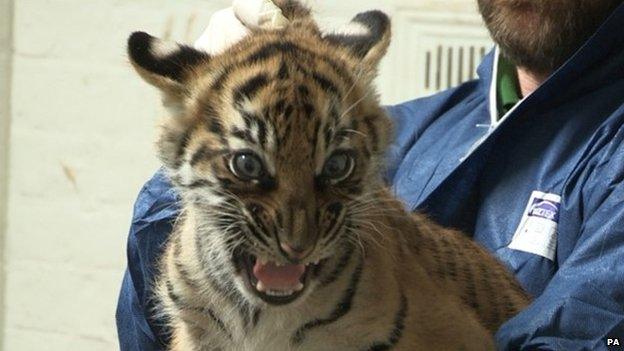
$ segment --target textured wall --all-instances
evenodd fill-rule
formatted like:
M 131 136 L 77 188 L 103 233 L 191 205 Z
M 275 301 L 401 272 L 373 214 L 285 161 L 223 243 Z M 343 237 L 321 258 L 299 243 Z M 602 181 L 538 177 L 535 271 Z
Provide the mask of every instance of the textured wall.
M 4 350 L 113 350 L 117 348 L 114 324 L 115 304 L 125 262 L 125 242 L 135 196 L 143 183 L 157 167 L 152 144 L 155 122 L 159 114 L 157 93 L 137 78 L 125 59 L 125 39 L 132 30 L 141 29 L 180 40 L 197 36 L 213 9 L 222 7 L 226 1 L 198 1 L 21 0 L 15 1 L 13 83 L 11 102 L 12 110 L 8 212 L 6 243 L 6 297 Z
M 138 79 L 125 59 L 125 40 L 131 31 L 141 29 L 160 36 L 188 42 L 197 37 L 212 12 L 227 5 L 229 0 L 16 0 L 11 12 L 9 0 L 0 0 L 0 161 L 0 229 L 2 225 L 3 205 L 7 205 L 7 224 L 4 239 L 0 230 L 0 247 L 4 253 L 5 281 L 0 274 L 0 289 L 4 286 L 4 326 L 0 323 L 0 345 L 5 351 L 54 350 L 117 350 L 114 317 L 116 300 L 125 264 L 125 243 L 134 200 L 141 186 L 158 166 L 153 150 L 154 126 L 160 111 L 156 91 Z M 379 0 L 328 2 L 319 0 L 317 12 L 334 20 L 353 15 L 356 10 L 377 7 Z M 447 5 L 473 9 L 473 0 L 444 0 Z M 11 57 L 7 34 L 12 26 L 14 35 L 11 75 L 7 69 Z M 10 149 L 3 144 L 8 134 L 7 106 L 11 106 Z M 382 81 L 382 87 L 393 85 L 393 78 L 388 75 Z M 439 0 L 420 1 L 438 8 Z M 5 202 L 2 186 L 8 183 L 8 197 Z M 394 7 L 392 1 L 383 2 L 383 9 Z M 413 4 L 418 2 L 404 0 L 397 4 Z M 10 166 L 5 165 L 5 154 L 9 156 Z M 7 91 L 8 81 L 12 82 L 11 94 Z M 8 170 L 8 182 L 2 178 Z

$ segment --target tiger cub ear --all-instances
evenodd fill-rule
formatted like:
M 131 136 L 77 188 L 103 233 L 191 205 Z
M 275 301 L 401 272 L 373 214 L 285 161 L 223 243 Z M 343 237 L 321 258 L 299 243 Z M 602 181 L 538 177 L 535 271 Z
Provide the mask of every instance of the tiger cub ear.
M 149 83 L 157 87 L 167 94 L 172 94 L 177 95 L 182 93 L 185 87 L 185 83 L 189 80 L 195 68 L 201 64 L 209 61 L 210 57 L 207 53 L 200 51 L 188 46 L 162 40 L 152 36 L 144 32 L 133 32 L 128 40 L 128 54 L 132 64 L 141 77 Z
M 353 55 L 370 68 L 375 69 L 385 54 L 390 43 L 391 35 L 391 25 L 389 17 L 384 13 L 378 10 L 374 10 L 357 14 L 346 26 L 337 32 L 324 35 L 325 39 L 337 45 L 347 48 Z

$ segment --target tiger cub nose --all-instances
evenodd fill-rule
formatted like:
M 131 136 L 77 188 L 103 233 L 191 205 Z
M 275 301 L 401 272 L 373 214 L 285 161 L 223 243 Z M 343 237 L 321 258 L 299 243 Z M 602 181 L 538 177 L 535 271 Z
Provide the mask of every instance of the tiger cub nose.
M 296 246 L 292 246 L 291 244 L 285 243 L 280 243 L 280 246 L 283 252 L 291 259 L 295 260 L 299 260 L 304 258 L 310 254 L 312 250 L 312 248 L 304 248 Z

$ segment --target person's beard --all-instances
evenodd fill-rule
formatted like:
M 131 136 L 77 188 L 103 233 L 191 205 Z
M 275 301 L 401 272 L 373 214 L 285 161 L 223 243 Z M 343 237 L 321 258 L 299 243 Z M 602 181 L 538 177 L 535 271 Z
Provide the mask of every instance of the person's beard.
M 484 19 L 486 25 L 502 54 L 513 63 L 518 66 L 539 74 L 550 74 L 563 64 L 596 30 L 600 25 L 624 0 L 478 0 L 479 9 Z

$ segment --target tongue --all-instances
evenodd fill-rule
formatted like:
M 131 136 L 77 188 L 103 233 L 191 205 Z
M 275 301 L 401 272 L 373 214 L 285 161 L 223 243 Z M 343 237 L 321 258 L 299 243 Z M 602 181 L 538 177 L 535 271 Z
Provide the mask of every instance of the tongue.
M 267 289 L 275 290 L 294 289 L 299 283 L 301 278 L 305 271 L 305 266 L 301 264 L 297 265 L 287 265 L 277 266 L 272 261 L 262 265 L 258 260 L 253 268 L 253 274 Z

